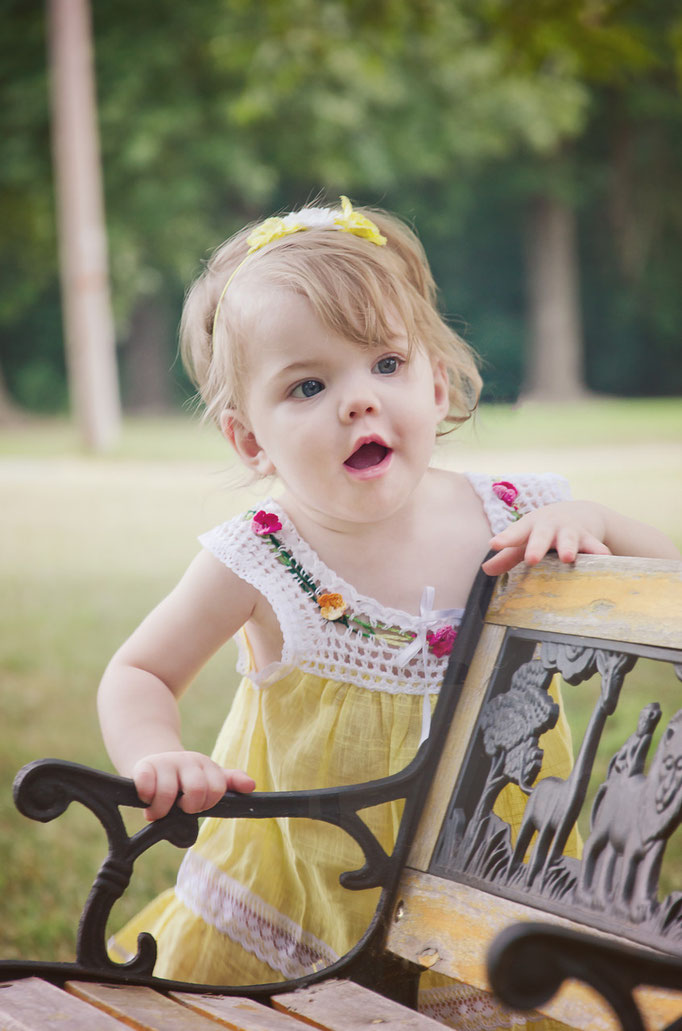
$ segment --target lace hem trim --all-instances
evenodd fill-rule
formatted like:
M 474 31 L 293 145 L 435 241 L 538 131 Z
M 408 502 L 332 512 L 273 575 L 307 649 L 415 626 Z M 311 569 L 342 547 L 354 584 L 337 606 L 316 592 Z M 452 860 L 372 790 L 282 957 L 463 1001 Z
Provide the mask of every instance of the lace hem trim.
M 331 948 L 208 861 L 190 850 L 181 864 L 175 891 L 178 899 L 201 919 L 286 978 L 295 978 L 328 966 L 340 958 Z
M 452 986 L 419 990 L 418 1005 L 419 1012 L 459 1031 L 498 1031 L 502 1029 L 519 1028 L 546 1022 L 548 1018 L 535 1011 L 522 1012 L 509 1009 L 497 1001 L 492 994 L 465 984 L 454 982 Z

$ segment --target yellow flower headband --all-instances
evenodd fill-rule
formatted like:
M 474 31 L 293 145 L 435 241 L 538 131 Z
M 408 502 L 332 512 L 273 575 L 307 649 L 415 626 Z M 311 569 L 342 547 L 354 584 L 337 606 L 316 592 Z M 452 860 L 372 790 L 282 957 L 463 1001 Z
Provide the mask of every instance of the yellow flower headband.
M 273 241 L 298 232 L 320 227 L 331 227 L 364 238 L 378 246 L 384 246 L 387 242 L 386 237 L 381 234 L 375 223 L 361 213 L 354 211 L 350 200 L 345 196 L 341 196 L 341 209 L 309 207 L 282 217 L 277 216 L 271 217 L 255 227 L 246 240 L 249 247 L 247 254 L 231 273 L 224 286 L 217 303 L 214 316 L 212 331 L 213 339 L 221 305 L 230 283 L 251 254 Z

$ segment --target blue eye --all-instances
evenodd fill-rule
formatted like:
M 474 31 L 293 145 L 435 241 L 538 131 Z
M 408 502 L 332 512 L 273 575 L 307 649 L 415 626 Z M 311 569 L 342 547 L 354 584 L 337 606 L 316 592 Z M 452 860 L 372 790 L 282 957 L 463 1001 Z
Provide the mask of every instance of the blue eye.
M 324 389 L 324 385 L 320 380 L 310 379 L 298 384 L 291 392 L 291 396 L 297 398 L 309 398 L 314 396 Z
M 383 358 L 378 361 L 373 368 L 374 371 L 382 375 L 391 375 L 395 373 L 402 363 L 402 360 L 396 356 L 392 355 Z

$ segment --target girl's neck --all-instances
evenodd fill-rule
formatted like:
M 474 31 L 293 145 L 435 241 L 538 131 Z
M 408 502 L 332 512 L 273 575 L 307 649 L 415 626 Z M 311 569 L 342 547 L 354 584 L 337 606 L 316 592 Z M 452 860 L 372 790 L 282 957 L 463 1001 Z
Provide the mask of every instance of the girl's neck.
M 419 489 L 399 511 L 379 521 L 335 524 L 308 511 L 285 493 L 280 501 L 300 535 L 326 565 L 361 594 L 375 599 L 386 606 L 417 614 L 423 589 L 427 584 L 436 588 L 436 608 L 463 607 L 478 565 L 486 553 L 490 530 L 479 500 L 464 476 L 433 469 L 426 474 Z
M 343 519 L 327 512 L 322 513 L 301 502 L 285 490 L 279 501 L 300 535 L 313 549 L 326 564 L 332 565 L 327 558 L 332 555 L 353 560 L 359 552 L 377 544 L 422 539 L 432 507 L 436 502 L 431 475 L 433 471 L 429 470 L 413 493 L 400 508 L 378 519 Z

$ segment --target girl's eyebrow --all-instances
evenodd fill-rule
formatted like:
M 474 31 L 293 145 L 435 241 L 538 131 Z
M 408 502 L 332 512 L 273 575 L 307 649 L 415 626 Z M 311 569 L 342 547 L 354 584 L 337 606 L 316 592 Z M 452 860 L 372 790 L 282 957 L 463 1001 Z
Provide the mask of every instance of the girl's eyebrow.
M 319 378 L 322 372 L 320 363 L 316 363 L 311 359 L 302 359 L 286 363 L 279 367 L 273 368 L 268 377 L 270 383 L 274 386 L 278 386 L 283 383 L 286 384 L 294 380 L 305 377 L 312 378 L 312 377 Z
M 278 372 L 288 373 L 302 369 L 308 368 L 314 362 L 310 359 L 300 359 L 282 366 Z
M 302 371 L 306 371 L 312 368 L 320 369 L 328 365 L 332 359 L 329 355 L 322 353 L 313 349 L 313 350 L 307 353 L 304 350 L 302 354 L 285 354 L 281 356 L 281 365 L 277 363 L 277 358 L 275 355 L 275 375 L 292 374 L 296 374 Z

